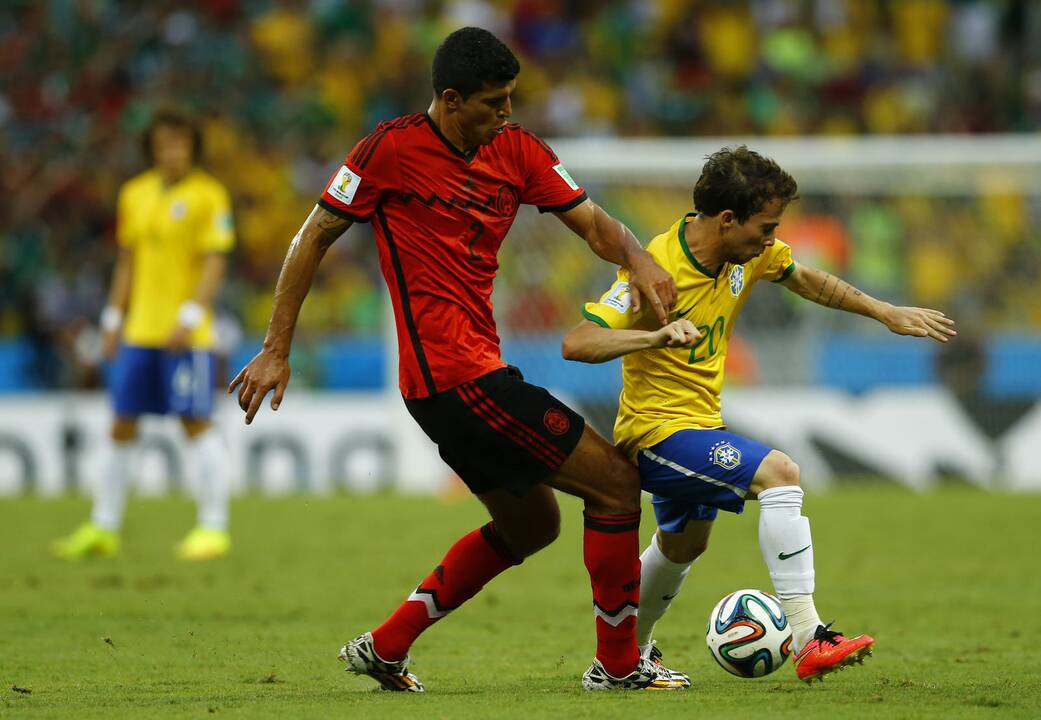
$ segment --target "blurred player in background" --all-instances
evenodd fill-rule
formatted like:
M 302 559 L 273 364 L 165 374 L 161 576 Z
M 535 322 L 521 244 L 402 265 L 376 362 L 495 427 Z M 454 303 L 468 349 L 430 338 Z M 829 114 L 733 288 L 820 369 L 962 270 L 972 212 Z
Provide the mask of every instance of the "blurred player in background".
M 169 108 L 157 112 L 144 136 L 144 152 L 153 167 L 124 183 L 119 193 L 117 213 L 118 255 L 108 301 L 101 317 L 105 356 L 113 360 L 112 389 L 115 418 L 111 431 L 112 443 L 110 463 L 95 491 L 91 519 L 71 535 L 55 542 L 55 553 L 69 559 L 117 553 L 128 481 L 134 469 L 139 416 L 146 413 L 178 415 L 188 436 L 188 479 L 198 498 L 198 524 L 175 548 L 179 558 L 199 561 L 228 553 L 231 544 L 228 529 L 229 481 L 223 442 L 209 420 L 213 409 L 214 372 L 212 304 L 225 274 L 226 256 L 234 242 L 229 194 L 217 180 L 196 166 L 202 151 L 200 132 L 191 117 Z
M 409 648 L 424 630 L 471 598 L 490 580 L 552 542 L 559 532 L 559 510 L 552 487 L 585 500 L 584 560 L 592 582 L 597 653 L 582 682 L 585 689 L 680 689 L 690 684 L 685 676 L 641 658 L 635 639 L 635 616 L 639 598 L 639 477 L 626 458 L 585 424 L 581 416 L 502 361 L 491 302 L 498 250 L 522 202 L 553 213 L 603 258 L 624 267 L 633 284 L 633 302 L 664 324 L 676 290 L 670 276 L 658 266 L 627 228 L 589 200 L 548 146 L 526 129 L 508 122 L 519 64 L 510 50 L 489 32 L 467 27 L 449 35 L 435 53 L 432 76 L 435 96 L 429 110 L 382 123 L 350 152 L 290 247 L 275 292 L 273 313 L 263 348 L 231 384 L 250 423 L 270 389 L 273 410 L 280 406 L 290 375 L 288 359 L 296 318 L 324 252 L 352 223 L 374 221 L 382 271 L 390 289 L 398 334 L 400 386 L 408 411 L 437 444 L 441 455 L 485 505 L 493 521 L 459 538 L 434 570 L 381 626 L 350 641 L 340 653 L 351 671 L 373 677 L 387 690 L 421 692 L 425 688 L 409 670 Z
M 893 306 L 870 297 L 835 276 L 793 261 L 790 247 L 774 237 L 785 208 L 797 195 L 797 183 L 773 161 L 742 146 L 710 155 L 692 193 L 695 209 L 650 242 L 647 250 L 675 277 L 679 291 L 673 321 L 664 327 L 631 301 L 629 279 L 625 269 L 599 302 L 584 305 L 585 319 L 564 338 L 563 353 L 568 359 L 596 363 L 623 356 L 623 384 L 615 430 L 615 443 L 638 464 L 643 488 L 652 493 L 659 528 L 642 557 L 642 597 L 636 633 L 645 657 L 661 657 L 650 636 L 678 592 L 694 560 L 704 552 L 718 509 L 741 513 L 746 499 L 758 499 L 761 506 L 758 543 L 793 632 L 792 647 L 797 676 L 807 682 L 862 658 L 874 645 L 870 635 L 846 638 L 822 624 L 814 604 L 814 563 L 809 521 L 801 513 L 803 497 L 798 466 L 785 453 L 725 430 L 719 407 L 728 341 L 752 286 L 760 279 L 771 280 L 816 303 L 874 318 L 897 334 L 933 338 L 942 343 L 955 334 L 952 321 L 936 310 Z

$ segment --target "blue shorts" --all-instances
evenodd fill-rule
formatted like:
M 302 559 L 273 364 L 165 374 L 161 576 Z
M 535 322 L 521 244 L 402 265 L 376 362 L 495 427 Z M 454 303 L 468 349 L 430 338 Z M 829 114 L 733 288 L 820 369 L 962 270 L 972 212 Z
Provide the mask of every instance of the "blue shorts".
M 199 350 L 174 353 L 163 349 L 122 345 L 110 373 L 115 414 L 120 417 L 137 416 L 143 414 L 173 414 L 190 418 L 207 418 L 212 414 L 214 401 L 215 356 L 211 351 Z
M 652 447 L 639 450 L 638 465 L 642 488 L 653 494 L 653 505 L 658 525 L 665 532 L 680 533 L 690 520 L 714 520 L 719 509 L 737 513 L 742 513 L 749 487 L 759 466 L 771 448 L 753 440 L 722 430 L 705 430 L 689 429 L 679 431 Z

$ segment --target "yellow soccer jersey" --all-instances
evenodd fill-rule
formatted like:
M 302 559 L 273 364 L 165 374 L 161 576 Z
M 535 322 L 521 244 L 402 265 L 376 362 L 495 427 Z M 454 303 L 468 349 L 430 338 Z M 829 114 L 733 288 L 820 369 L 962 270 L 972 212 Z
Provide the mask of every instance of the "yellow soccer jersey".
M 795 269 L 789 246 L 778 240 L 761 255 L 743 265 L 723 264 L 715 278 L 697 262 L 685 236 L 685 224 L 695 216 L 692 212 L 651 241 L 647 249 L 659 264 L 673 275 L 679 293 L 670 319 L 687 318 L 699 329 L 703 338 L 692 348 L 663 348 L 630 353 L 623 357 L 623 384 L 615 427 L 615 443 L 633 459 L 641 448 L 655 445 L 679 430 L 692 428 L 711 429 L 723 426 L 720 410 L 720 393 L 724 377 L 725 358 L 734 323 L 756 281 L 761 278 L 779 282 L 787 278 Z M 627 270 L 620 270 L 616 281 L 598 302 L 585 304 L 582 315 L 602 326 L 617 329 L 631 328 L 651 330 L 661 327 L 652 309 L 646 304 L 638 316 L 631 308 Z
M 127 344 L 145 347 L 164 347 L 177 327 L 177 315 L 181 304 L 194 296 L 203 259 L 206 254 L 228 252 L 234 244 L 230 201 L 226 189 L 209 174 L 197 169 L 172 186 L 164 186 L 158 170 L 149 170 L 127 181 L 120 190 L 117 211 L 117 236 L 120 246 L 131 251 L 133 258 L 132 282 L 123 339 Z M 213 344 L 212 313 L 208 310 L 205 319 L 192 333 L 191 344 L 194 349 L 210 349 Z

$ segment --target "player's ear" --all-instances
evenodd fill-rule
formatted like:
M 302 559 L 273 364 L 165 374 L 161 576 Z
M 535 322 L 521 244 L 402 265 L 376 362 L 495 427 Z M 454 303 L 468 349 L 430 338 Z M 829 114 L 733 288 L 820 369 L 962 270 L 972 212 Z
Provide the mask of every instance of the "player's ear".
M 451 111 L 456 111 L 462 103 L 463 99 L 460 93 L 454 89 L 448 88 L 441 93 L 440 99 L 446 108 Z
M 728 209 L 721 212 L 719 218 L 719 223 L 722 228 L 729 228 L 736 224 L 736 214 L 731 210 Z

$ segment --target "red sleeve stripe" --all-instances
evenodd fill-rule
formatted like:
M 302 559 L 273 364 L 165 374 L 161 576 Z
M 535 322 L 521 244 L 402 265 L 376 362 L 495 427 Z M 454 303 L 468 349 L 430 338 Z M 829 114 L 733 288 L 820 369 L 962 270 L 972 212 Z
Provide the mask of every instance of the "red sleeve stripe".
M 557 469 L 566 459 L 565 454 L 528 426 L 514 417 L 485 393 L 472 381 L 458 386 L 459 395 L 485 422 L 525 449 L 552 469 Z

